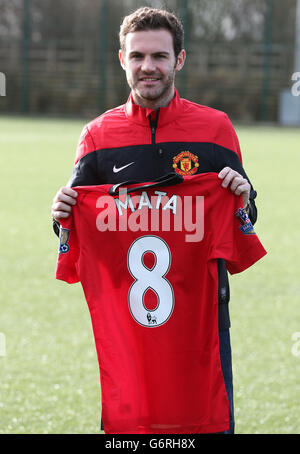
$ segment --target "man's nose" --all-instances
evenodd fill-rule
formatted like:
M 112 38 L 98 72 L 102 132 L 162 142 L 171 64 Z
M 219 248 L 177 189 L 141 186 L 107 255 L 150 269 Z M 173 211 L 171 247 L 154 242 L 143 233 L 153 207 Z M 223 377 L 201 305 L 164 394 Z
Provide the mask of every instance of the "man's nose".
M 150 72 L 154 72 L 156 68 L 152 58 L 149 56 L 150 57 L 145 57 L 142 63 L 141 70 L 148 73 Z

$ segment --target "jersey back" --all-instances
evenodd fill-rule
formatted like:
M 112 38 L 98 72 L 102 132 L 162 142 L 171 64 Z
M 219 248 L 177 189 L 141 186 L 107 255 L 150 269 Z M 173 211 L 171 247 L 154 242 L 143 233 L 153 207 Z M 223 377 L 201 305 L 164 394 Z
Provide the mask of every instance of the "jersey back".
M 163 186 L 129 192 L 130 186 L 121 194 L 109 195 L 110 185 L 77 187 L 78 197 L 71 217 L 62 222 L 56 277 L 71 283 L 81 281 L 91 316 L 100 369 L 102 397 L 102 420 L 106 434 L 145 433 L 212 433 L 226 431 L 229 425 L 228 401 L 220 363 L 218 329 L 218 282 L 217 259 L 223 257 L 230 273 L 238 273 L 252 265 L 266 253 L 242 207 L 242 200 L 223 188 L 216 174 L 209 173 L 185 178 L 182 183 L 167 187 Z

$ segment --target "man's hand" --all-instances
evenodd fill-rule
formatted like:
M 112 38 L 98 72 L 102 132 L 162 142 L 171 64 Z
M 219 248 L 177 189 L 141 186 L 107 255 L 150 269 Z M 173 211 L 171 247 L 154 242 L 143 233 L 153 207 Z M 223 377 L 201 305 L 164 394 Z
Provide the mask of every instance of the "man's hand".
M 72 189 L 73 188 L 67 187 L 62 187 L 55 196 L 53 200 L 52 209 L 52 216 L 58 223 L 60 219 L 66 218 L 71 214 L 72 208 L 76 203 L 77 192 Z
M 219 178 L 223 180 L 222 185 L 224 188 L 228 187 L 234 194 L 238 196 L 242 196 L 244 207 L 246 207 L 249 201 L 250 191 L 251 187 L 247 179 L 246 179 L 236 171 L 228 167 L 224 167 L 218 175 Z

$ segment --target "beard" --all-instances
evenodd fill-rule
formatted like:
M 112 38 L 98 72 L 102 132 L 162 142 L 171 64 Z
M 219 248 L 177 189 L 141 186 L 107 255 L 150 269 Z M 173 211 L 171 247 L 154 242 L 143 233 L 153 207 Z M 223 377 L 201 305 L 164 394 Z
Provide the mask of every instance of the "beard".
M 162 82 L 161 79 L 158 87 L 153 87 L 141 86 L 141 85 L 138 80 L 138 83 L 134 84 L 133 89 L 139 96 L 140 97 L 147 100 L 151 100 L 153 101 L 163 97 L 168 93 L 169 93 L 173 85 L 174 79 L 173 77 L 169 76 L 166 80 Z
M 135 98 L 136 98 L 142 102 L 143 100 L 151 102 L 155 102 L 166 99 L 173 91 L 174 82 L 175 78 L 175 68 L 173 71 L 169 72 L 167 76 L 163 77 L 161 75 L 157 76 L 150 74 L 144 74 L 137 77 L 135 81 L 129 78 L 127 80 Z M 155 77 L 159 78 L 157 85 L 151 86 L 151 84 L 148 85 L 141 81 L 141 77 L 151 77 L 156 78 Z

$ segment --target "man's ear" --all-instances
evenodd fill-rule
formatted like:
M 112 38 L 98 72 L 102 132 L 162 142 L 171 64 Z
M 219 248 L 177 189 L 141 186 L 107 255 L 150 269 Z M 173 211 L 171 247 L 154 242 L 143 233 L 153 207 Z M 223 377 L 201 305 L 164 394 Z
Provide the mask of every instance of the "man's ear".
M 119 51 L 119 59 L 121 66 L 124 70 L 126 70 L 125 61 L 125 55 L 121 49 Z
M 183 48 L 178 55 L 177 57 L 177 61 L 176 68 L 175 66 L 176 71 L 180 71 L 183 67 L 186 59 L 186 52 Z

